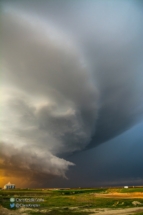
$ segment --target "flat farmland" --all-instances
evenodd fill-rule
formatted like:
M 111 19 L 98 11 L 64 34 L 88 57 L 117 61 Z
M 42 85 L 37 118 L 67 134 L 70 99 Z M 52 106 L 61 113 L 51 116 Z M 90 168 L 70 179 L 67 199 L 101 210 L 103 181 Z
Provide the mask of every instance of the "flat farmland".
M 103 188 L 81 189 L 26 189 L 4 190 L 0 190 L 0 215 L 20 215 L 18 214 L 25 215 L 61 215 L 59 214 L 68 215 L 86 215 L 90 214 L 104 215 L 120 214 L 125 215 L 143 215 L 143 187 L 136 187 L 134 188 L 127 188 L 129 189 L 121 188 Z M 16 205 L 12 208 L 10 208 L 10 198 L 14 198 L 14 203 Z

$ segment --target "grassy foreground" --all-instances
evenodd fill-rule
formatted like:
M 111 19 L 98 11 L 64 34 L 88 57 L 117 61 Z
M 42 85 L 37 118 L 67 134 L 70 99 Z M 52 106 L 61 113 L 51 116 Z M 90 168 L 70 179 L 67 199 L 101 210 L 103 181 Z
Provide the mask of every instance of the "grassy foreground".
M 88 209 L 98 208 L 102 209 L 106 208 L 119 209 L 124 208 L 143 207 L 143 198 L 134 198 L 134 193 L 143 193 L 143 188 L 130 188 L 126 189 L 120 188 L 99 188 L 95 189 L 63 189 L 59 190 L 37 189 L 26 189 L 4 190 L 0 190 L 0 205 L 6 208 L 16 212 L 18 209 L 14 208 L 10 209 L 10 198 L 13 197 L 16 199 L 35 198 L 43 199 L 43 202 L 37 202 L 41 207 L 32 209 L 28 208 L 26 210 L 27 214 L 36 215 L 44 214 L 55 215 L 65 214 L 86 215 L 91 214 L 90 209 L 88 212 Z M 133 198 L 117 198 L 119 197 L 113 198 L 107 198 L 107 194 L 111 194 L 114 193 L 120 193 L 122 194 L 127 193 L 131 193 L 133 196 Z M 143 215 L 143 212 L 139 212 L 135 215 Z M 30 202 L 24 202 L 24 204 L 28 204 Z M 31 204 L 37 203 L 36 201 Z M 104 196 L 105 193 L 106 199 Z M 100 194 L 102 194 L 101 196 L 100 198 Z

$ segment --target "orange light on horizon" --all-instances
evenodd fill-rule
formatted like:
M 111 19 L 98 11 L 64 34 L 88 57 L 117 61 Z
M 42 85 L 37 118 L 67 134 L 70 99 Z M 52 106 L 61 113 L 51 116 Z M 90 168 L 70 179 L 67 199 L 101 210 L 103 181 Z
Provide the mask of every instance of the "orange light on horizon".
M 0 188 L 3 188 L 5 184 L 9 183 L 7 182 L 11 182 L 11 183 L 16 185 L 16 187 L 24 187 L 27 185 L 23 182 L 25 181 L 21 179 L 23 178 L 18 178 L 14 176 L 5 176 L 4 172 L 2 171 L 0 171 L 0 176 L 1 174 L 0 179 Z

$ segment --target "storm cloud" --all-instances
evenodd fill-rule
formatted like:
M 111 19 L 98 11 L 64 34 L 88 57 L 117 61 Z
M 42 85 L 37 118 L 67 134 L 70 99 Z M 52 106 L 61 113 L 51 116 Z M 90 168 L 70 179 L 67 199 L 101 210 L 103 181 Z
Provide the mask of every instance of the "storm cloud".
M 8 159 L 15 167 L 15 159 L 13 159 L 13 150 L 20 160 L 19 165 L 21 172 L 24 167 L 22 163 L 28 166 L 29 173 L 33 171 L 32 166 L 36 166 L 42 160 L 40 168 L 37 167 L 37 171 L 46 176 L 53 175 L 66 177 L 65 173 L 73 163 L 68 161 L 68 156 L 72 153 L 94 147 L 120 134 L 142 120 L 143 114 L 143 99 L 142 95 L 143 89 L 143 65 L 142 61 L 143 53 L 143 45 L 142 6 L 139 1 L 83 1 L 54 1 L 13 1 L 13 3 L 8 1 L 2 2 L 1 27 L 2 50 L 1 57 L 1 68 L 2 74 L 0 103 L 1 107 L 0 123 L 2 148 L 1 155 L 3 162 Z M 6 152 L 9 147 L 12 147 L 7 156 Z M 8 165 L 5 165 L 5 170 L 9 170 Z
M 61 176 L 65 178 L 66 178 L 65 173 L 66 170 L 68 170 L 68 166 L 74 165 L 70 162 L 66 161 L 63 159 L 58 158 L 47 151 L 45 153 L 44 151 L 39 149 L 37 151 L 35 148 L 28 146 L 29 147 L 24 147 L 19 149 L 12 145 L 8 145 L 5 143 L 1 143 L 0 145 L 1 149 L 0 154 L 0 168 L 4 175 L 6 175 L 10 177 L 14 175 L 20 179 L 23 183 L 31 185 L 32 182 L 34 184 L 32 185 L 37 185 L 37 181 L 36 178 L 38 179 L 38 185 L 44 181 L 49 180 L 47 179 L 52 178 L 55 176 Z M 24 180 L 23 178 L 24 175 Z
M 6 142 L 5 147 L 10 147 L 14 145 L 17 151 L 15 151 L 20 161 L 21 169 L 24 168 L 21 163 L 26 162 L 25 165 L 32 171 L 31 165 L 37 166 L 39 161 L 43 168 L 38 169 L 45 173 L 55 175 L 64 176 L 64 171 L 73 163 L 63 160 L 53 155 L 68 153 L 83 149 L 88 145 L 95 130 L 95 123 L 97 115 L 97 106 L 98 92 L 87 71 L 87 66 L 82 64 L 83 58 L 78 50 L 64 35 L 51 27 L 50 24 L 43 22 L 39 19 L 31 17 L 10 8 L 6 8 L 2 15 L 2 39 L 3 43 L 2 60 L 3 80 L 1 88 L 2 92 L 1 101 L 1 107 L 2 111 L 1 120 L 1 130 L 2 134 L 1 141 Z M 10 161 L 15 163 L 12 158 L 12 149 L 9 152 Z M 2 158 L 9 159 L 2 149 Z M 36 153 L 36 158 L 33 157 L 31 153 Z M 41 157 L 44 162 L 40 162 Z

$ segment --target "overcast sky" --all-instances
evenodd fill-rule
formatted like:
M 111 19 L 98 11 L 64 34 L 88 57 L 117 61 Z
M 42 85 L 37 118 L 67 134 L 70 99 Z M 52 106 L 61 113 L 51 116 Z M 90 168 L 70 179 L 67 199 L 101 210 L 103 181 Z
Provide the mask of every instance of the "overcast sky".
M 143 179 L 142 143 L 143 139 L 143 62 L 143 12 L 143 6 L 142 1 L 130 0 L 107 1 L 103 0 L 92 1 L 88 0 L 79 0 L 75 1 L 67 0 L 39 0 L 8 1 L 0 1 L 1 11 L 1 42 L 2 46 L 1 57 L 1 79 L 0 86 L 1 90 L 0 103 L 0 129 L 1 133 L 0 140 L 0 187 L 8 180 L 20 186 L 36 186 L 40 187 L 53 186 L 94 186 L 128 184 L 141 184 Z

